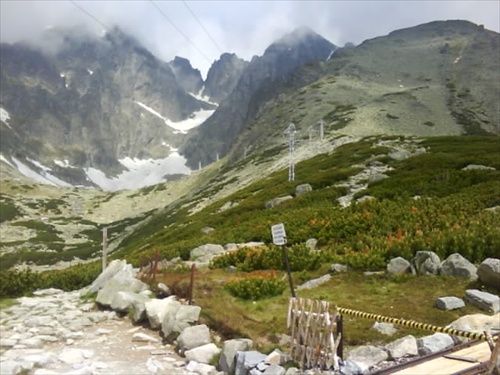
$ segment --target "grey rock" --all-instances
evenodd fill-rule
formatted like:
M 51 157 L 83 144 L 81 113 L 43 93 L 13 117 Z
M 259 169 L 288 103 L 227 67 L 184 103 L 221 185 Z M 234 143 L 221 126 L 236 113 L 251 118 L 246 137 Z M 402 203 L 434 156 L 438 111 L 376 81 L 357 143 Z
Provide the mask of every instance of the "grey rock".
M 409 151 L 402 149 L 391 152 L 391 153 L 388 154 L 389 157 L 394 160 L 399 161 L 407 159 L 411 155 Z
M 352 350 L 347 356 L 347 359 L 356 362 L 362 368 L 367 369 L 373 366 L 382 361 L 387 360 L 388 356 L 387 352 L 380 348 L 370 345 L 365 346 L 361 346 Z
M 224 250 L 227 252 L 231 251 L 235 251 L 238 250 L 238 246 L 234 243 L 229 243 L 225 245 L 224 246 Z
M 396 327 L 391 323 L 384 323 L 386 322 L 378 323 L 380 322 L 375 322 L 371 329 L 373 329 L 385 335 L 390 336 L 394 335 L 397 331 Z
M 219 368 L 223 371 L 232 374 L 235 369 L 235 359 L 237 351 L 245 352 L 251 349 L 253 345 L 253 341 L 249 339 L 243 338 L 236 339 L 228 340 L 224 341 L 221 351 L 221 355 L 219 361 Z
M 494 315 L 474 314 L 463 316 L 452 322 L 448 327 L 465 331 L 482 333 L 485 331 L 489 331 L 493 334 L 496 333 L 500 333 L 500 313 Z M 468 341 L 468 339 L 457 336 L 452 336 L 455 344 L 459 344 Z
M 206 234 L 207 234 L 215 230 L 215 229 L 211 227 L 206 226 L 202 228 L 201 231 Z
M 466 301 L 486 311 L 496 313 L 500 311 L 500 297 L 496 295 L 489 293 L 473 289 L 468 289 L 470 290 L 466 290 L 466 298 L 465 296 Z
M 341 374 L 346 375 L 360 375 L 365 373 L 368 371 L 368 367 L 364 364 L 348 359 L 340 366 L 340 370 Z
M 318 240 L 314 238 L 310 238 L 306 241 L 305 245 L 309 250 L 313 251 L 317 250 L 317 246 Z
M 198 306 L 182 305 L 179 304 L 177 308 L 172 307 L 165 315 L 164 319 L 162 323 L 162 331 L 165 337 L 169 337 L 173 333 L 177 334 L 181 333 L 184 329 L 197 322 L 202 308 Z
M 488 286 L 492 287 L 500 291 L 500 259 L 494 258 L 486 258 L 480 265 L 477 270 L 477 274 L 481 282 Z
M 339 273 L 343 273 L 348 271 L 348 269 L 349 269 L 347 265 L 335 263 L 330 266 L 330 272 L 335 274 Z
M 436 299 L 435 305 L 438 309 L 445 310 L 452 310 L 461 308 L 465 307 L 465 304 L 463 300 L 457 297 L 449 296 L 451 297 L 441 297 Z
M 125 260 L 112 260 L 107 267 L 94 281 L 90 286 L 88 290 L 89 293 L 95 293 L 102 289 L 108 280 L 109 280 L 119 271 L 124 268 L 127 264 Z
M 17 340 L 13 339 L 6 338 L 0 337 L 0 347 L 12 347 L 16 345 L 17 344 Z
M 454 346 L 454 342 L 451 336 L 447 334 L 441 333 L 435 333 L 435 334 L 421 338 L 417 339 L 417 343 L 419 355 L 426 355 L 435 353 L 444 350 L 448 349 Z
M 278 197 L 270 200 L 266 202 L 265 207 L 269 209 L 270 208 L 272 208 L 286 201 L 293 199 L 294 198 L 290 195 L 286 196 L 280 197 Z
M 389 176 L 385 174 L 381 173 L 377 173 L 370 175 L 368 179 L 368 183 L 369 185 L 383 180 L 389 178 Z
M 243 352 L 241 351 L 237 351 L 236 360 L 235 375 L 243 375 L 248 374 L 250 369 L 257 367 L 257 365 L 265 360 L 266 355 L 256 351 L 247 351 Z
M 396 275 L 410 273 L 411 271 L 411 264 L 405 259 L 401 257 L 397 257 L 390 260 L 387 266 L 387 273 L 392 275 Z
M 413 259 L 412 258 L 412 263 L 415 268 L 418 275 L 436 275 L 439 273 L 441 262 L 439 256 L 435 253 L 431 251 L 418 251 Z
M 286 369 L 279 365 L 273 364 L 272 364 L 264 371 L 264 375 L 283 375 L 286 373 Z
M 472 281 L 477 279 L 477 270 L 476 266 L 469 261 L 460 254 L 458 253 L 454 253 L 449 256 L 446 260 L 442 262 L 440 271 L 441 275 L 455 276 L 467 279 Z
M 164 297 L 167 297 L 171 295 L 172 294 L 170 288 L 166 285 L 163 283 L 158 283 L 157 287 Z
M 16 375 L 20 373 L 23 370 L 21 365 L 19 362 L 12 360 L 7 360 L 0 362 L 0 374 L 5 375 Z
M 177 339 L 178 347 L 182 350 L 188 350 L 207 344 L 211 342 L 210 334 L 209 330 L 207 326 L 203 324 L 190 327 L 183 330 Z
M 330 274 L 326 274 L 326 275 L 320 277 L 312 280 L 310 280 L 303 284 L 297 287 L 297 290 L 307 289 L 311 289 L 327 282 L 331 279 L 331 275 Z
M 132 341 L 135 342 L 152 342 L 154 343 L 159 342 L 159 339 L 150 335 L 141 332 L 137 332 L 133 334 Z
M 139 280 L 132 278 L 127 279 L 122 276 L 118 278 L 112 278 L 103 285 L 102 289 L 98 293 L 96 298 L 96 302 L 104 306 L 110 306 L 117 293 L 121 291 L 124 291 L 136 293 L 140 293 L 148 288 L 147 284 L 146 284 Z
M 312 191 L 313 190 L 311 185 L 309 184 L 300 184 L 302 185 L 298 185 L 295 190 L 295 196 L 298 197 Z
M 148 298 L 141 295 L 137 293 L 128 292 L 124 291 L 118 291 L 112 300 L 110 305 L 111 309 L 112 309 L 118 312 L 128 312 L 133 306 L 134 301 L 139 301 L 140 300 L 145 302 Z
M 365 195 L 361 197 L 356 200 L 356 202 L 360 203 L 371 200 L 376 199 L 375 197 L 369 195 Z
M 145 302 L 145 306 L 146 314 L 152 329 L 159 329 L 170 307 L 173 306 L 178 307 L 180 302 L 176 301 L 176 296 L 172 296 L 165 299 L 152 299 Z
M 186 365 L 186 370 L 191 374 L 193 373 L 201 375 L 219 375 L 215 367 L 204 363 L 199 363 L 195 361 L 191 361 Z
M 191 250 L 190 255 L 190 259 L 195 260 L 198 262 L 208 262 L 214 257 L 221 254 L 225 253 L 226 251 L 222 245 L 214 244 L 206 244 Z
M 93 357 L 93 352 L 89 350 L 80 349 L 76 348 L 64 348 L 60 353 L 57 358 L 60 361 L 67 364 L 74 364 L 83 362 L 84 360 Z
M 298 368 L 294 367 L 291 367 L 287 369 L 285 375 L 299 375 L 300 372 Z
M 386 345 L 386 349 L 389 355 L 389 359 L 395 360 L 403 357 L 412 356 L 418 356 L 418 350 L 417 341 L 415 337 L 411 335 L 409 335 L 394 341 Z
M 496 168 L 488 166 L 472 164 L 470 164 L 465 167 L 461 169 L 464 170 L 496 170 Z
M 201 346 L 196 347 L 192 349 L 185 351 L 184 354 L 187 360 L 194 361 L 201 363 L 209 364 L 214 357 L 220 353 L 220 349 L 213 343 L 209 343 Z

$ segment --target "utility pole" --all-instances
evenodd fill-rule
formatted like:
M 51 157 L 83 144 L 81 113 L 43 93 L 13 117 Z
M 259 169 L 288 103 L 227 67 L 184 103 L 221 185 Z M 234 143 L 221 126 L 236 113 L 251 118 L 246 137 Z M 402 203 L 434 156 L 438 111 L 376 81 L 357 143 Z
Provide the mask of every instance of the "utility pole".
M 106 270 L 108 244 L 107 243 L 107 227 L 104 227 L 103 230 L 103 239 L 102 262 L 102 271 Z
M 294 181 L 295 177 L 295 163 L 294 159 L 295 153 L 295 135 L 296 131 L 295 126 L 292 122 L 285 131 L 286 132 L 284 133 L 289 135 L 289 152 L 290 156 L 289 167 L 289 181 Z

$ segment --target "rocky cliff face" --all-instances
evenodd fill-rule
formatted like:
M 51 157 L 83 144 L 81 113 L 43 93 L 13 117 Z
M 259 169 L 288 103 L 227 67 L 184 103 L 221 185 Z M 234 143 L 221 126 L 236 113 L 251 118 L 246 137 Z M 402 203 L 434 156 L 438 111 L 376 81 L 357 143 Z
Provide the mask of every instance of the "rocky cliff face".
M 127 157 L 144 159 L 167 157 L 170 151 L 165 145 L 178 145 L 181 140 L 175 129 L 175 122 L 187 119 L 196 111 L 214 109 L 213 105 L 196 99 L 186 91 L 176 78 L 169 65 L 157 59 L 132 38 L 116 28 L 100 39 L 83 34 L 63 34 L 59 50 L 55 54 L 40 52 L 24 44 L 0 45 L 1 108 L 9 114 L 10 120 L 0 125 L 0 144 L 3 156 L 16 156 L 29 163 L 30 158 L 52 168 L 61 169 L 53 160 L 66 160 L 74 168 L 66 168 L 66 174 L 59 170 L 59 175 L 72 182 L 86 184 L 86 178 L 80 168 L 94 167 L 112 175 L 121 171 L 123 167 L 117 160 Z
M 181 57 L 176 56 L 173 60 L 168 63 L 173 72 L 179 85 L 187 92 L 195 94 L 198 94 L 203 87 L 203 80 L 201 74 L 199 70 L 192 67 L 190 62 L 186 59 Z
M 214 102 L 219 103 L 225 99 L 232 91 L 236 86 L 244 70 L 249 63 L 239 58 L 234 54 L 224 53 L 209 69 L 205 83 L 205 87 L 203 94 L 209 97 Z
M 229 96 L 221 102 L 218 108 L 213 115 L 191 134 L 189 140 L 182 150 L 188 159 L 188 165 L 197 166 L 199 162 L 203 164 L 215 161 L 217 156 L 222 156 L 228 153 L 233 144 L 244 129 L 268 98 L 263 101 L 254 95 L 265 85 L 272 86 L 272 82 L 284 80 L 296 69 L 306 64 L 320 60 L 325 60 L 337 47 L 308 28 L 301 28 L 285 36 L 267 48 L 263 56 L 254 58 L 243 71 L 241 77 Z

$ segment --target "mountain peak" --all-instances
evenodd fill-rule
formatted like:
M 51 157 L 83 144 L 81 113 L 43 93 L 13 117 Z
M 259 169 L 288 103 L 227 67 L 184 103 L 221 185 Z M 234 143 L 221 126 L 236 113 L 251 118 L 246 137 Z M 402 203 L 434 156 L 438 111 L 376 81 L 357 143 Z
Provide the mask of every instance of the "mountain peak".
M 268 52 L 273 52 L 292 49 L 298 47 L 302 45 L 306 45 L 311 46 L 320 44 L 324 46 L 325 44 L 329 44 L 333 50 L 337 47 L 323 37 L 315 32 L 307 26 L 303 26 L 297 28 L 290 32 L 286 34 L 279 39 L 273 43 L 266 49 L 265 54 Z

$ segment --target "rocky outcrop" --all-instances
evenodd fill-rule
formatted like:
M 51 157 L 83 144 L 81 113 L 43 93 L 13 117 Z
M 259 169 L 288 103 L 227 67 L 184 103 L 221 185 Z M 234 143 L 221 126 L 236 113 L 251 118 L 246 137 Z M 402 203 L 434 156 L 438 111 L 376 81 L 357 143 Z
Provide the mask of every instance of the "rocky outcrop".
M 189 60 L 178 56 L 176 56 L 173 60 L 168 63 L 175 77 L 177 82 L 182 89 L 187 92 L 195 94 L 199 93 L 203 86 L 203 80 L 201 74 L 199 70 L 192 67 Z
M 208 96 L 212 102 L 220 103 L 231 93 L 236 86 L 241 75 L 248 63 L 242 59 L 238 58 L 235 54 L 225 53 L 220 56 L 219 60 L 215 61 L 210 68 L 207 74 L 207 77 L 205 81 L 205 87 L 202 94 Z
M 500 291 L 500 259 L 494 258 L 486 258 L 480 265 L 477 271 L 477 274 L 482 283 L 486 285 L 494 288 Z

